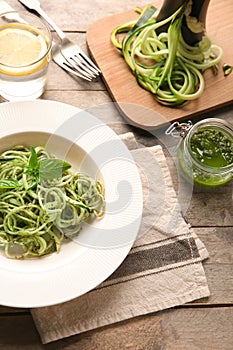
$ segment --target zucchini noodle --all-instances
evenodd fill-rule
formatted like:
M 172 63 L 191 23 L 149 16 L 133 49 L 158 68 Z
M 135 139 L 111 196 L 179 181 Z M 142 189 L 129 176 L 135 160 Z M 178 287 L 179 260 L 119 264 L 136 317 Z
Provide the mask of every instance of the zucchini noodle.
M 185 8 L 181 7 L 170 16 L 163 20 L 159 21 L 156 20 L 159 11 L 155 11 L 149 19 L 144 15 L 152 8 L 149 4 L 141 13 L 139 20 L 132 21 L 117 27 L 111 32 L 111 41 L 116 48 L 121 51 L 125 61 L 135 76 L 139 84 L 145 89 L 151 92 L 160 103 L 171 106 L 177 106 L 187 101 L 197 99 L 203 92 L 205 84 L 203 74 L 206 69 L 212 67 L 215 73 L 217 70 L 217 65 L 222 58 L 223 52 L 219 46 L 212 44 L 210 39 L 205 34 L 200 42 L 192 46 L 188 45 L 184 40 L 182 36 L 181 29 L 182 20 L 185 13 Z M 169 23 L 168 32 L 162 32 L 158 29 Z M 137 26 L 139 21 L 144 24 Z M 145 22 L 141 21 L 145 17 Z
M 67 170 L 62 172 L 61 176 L 51 179 L 41 179 L 38 182 L 33 174 L 26 171 L 28 166 L 31 153 L 29 148 L 22 146 L 17 146 L 12 149 L 1 153 L 0 172 L 0 182 L 8 180 L 17 182 L 17 188 L 8 188 L 0 187 L 0 245 L 4 247 L 6 256 L 12 258 L 40 257 L 55 252 L 59 252 L 63 238 L 71 238 L 80 231 L 83 221 L 91 217 L 102 217 L 104 214 L 104 189 L 101 182 L 92 178 L 85 174 L 79 172 L 73 173 Z M 49 154 L 43 147 L 34 147 L 38 162 L 48 159 L 56 158 Z

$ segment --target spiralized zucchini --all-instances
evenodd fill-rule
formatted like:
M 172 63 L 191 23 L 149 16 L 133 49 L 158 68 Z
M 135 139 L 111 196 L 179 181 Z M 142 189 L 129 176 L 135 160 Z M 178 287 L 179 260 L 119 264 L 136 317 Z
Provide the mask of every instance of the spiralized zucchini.
M 150 5 L 143 10 L 136 9 L 140 14 L 139 20 L 132 21 L 121 25 L 115 28 L 111 34 L 111 41 L 116 48 L 121 51 L 125 61 L 135 76 L 139 85 L 152 93 L 159 102 L 171 106 L 177 106 L 187 101 L 197 99 L 203 92 L 205 83 L 203 73 L 206 69 L 212 67 L 215 72 L 217 71 L 217 65 L 220 61 L 223 53 L 220 47 L 211 43 L 211 41 L 205 34 L 201 41 L 192 46 L 188 45 L 182 37 L 181 28 L 183 18 L 186 14 L 186 8 L 182 6 L 170 16 L 163 20 L 157 21 L 159 11 L 154 8 L 153 14 L 148 17 L 148 13 L 154 7 Z M 169 24 L 167 32 L 159 29 Z
M 12 258 L 40 257 L 53 252 L 59 252 L 64 237 L 71 237 L 80 231 L 83 221 L 91 216 L 96 217 L 102 217 L 104 214 L 104 188 L 100 181 L 94 179 L 83 173 L 73 173 L 67 170 L 62 173 L 60 177 L 49 179 L 39 179 L 39 181 L 34 181 L 37 177 L 27 171 L 31 153 L 29 148 L 21 146 L 17 146 L 12 149 L 2 153 L 0 157 L 0 189 L 0 245 L 4 247 L 6 256 Z M 42 147 L 35 147 L 35 151 L 37 158 L 37 162 L 52 158 L 50 154 Z

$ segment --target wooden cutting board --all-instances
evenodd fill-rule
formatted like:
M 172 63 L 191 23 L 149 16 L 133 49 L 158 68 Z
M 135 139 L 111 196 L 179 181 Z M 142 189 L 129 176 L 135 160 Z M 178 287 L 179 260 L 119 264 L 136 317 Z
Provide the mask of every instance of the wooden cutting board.
M 205 88 L 204 92 L 200 98 L 194 101 L 190 101 L 180 107 L 166 107 L 159 104 L 154 98 L 152 94 L 142 89 L 137 83 L 133 75 L 124 61 L 120 53 L 112 44 L 110 40 L 110 33 L 115 27 L 138 17 L 133 10 L 117 14 L 103 18 L 95 22 L 88 28 L 87 35 L 87 42 L 91 55 L 101 69 L 103 75 L 103 79 L 112 98 L 117 104 L 121 113 L 129 123 L 143 129 L 149 130 L 154 129 L 172 121 L 185 119 L 192 116 L 201 115 L 205 116 L 205 112 L 210 111 L 233 101 L 233 73 L 224 78 L 222 67 L 222 63 L 227 63 L 233 65 L 233 41 L 232 37 L 233 33 L 233 0 L 211 0 L 208 10 L 206 26 L 207 34 L 211 38 L 212 42 L 222 47 L 224 54 L 222 61 L 219 67 L 219 72 L 217 76 L 212 74 L 212 70 L 205 71 Z M 154 4 L 157 7 L 161 7 L 161 1 Z

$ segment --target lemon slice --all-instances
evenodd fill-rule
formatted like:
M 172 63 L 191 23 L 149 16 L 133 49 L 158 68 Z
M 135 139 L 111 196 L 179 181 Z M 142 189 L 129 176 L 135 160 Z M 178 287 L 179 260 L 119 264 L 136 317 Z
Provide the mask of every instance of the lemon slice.
M 46 64 L 47 60 L 45 56 L 48 50 L 47 43 L 46 39 L 41 32 L 30 26 L 21 24 L 16 26 L 10 24 L 0 27 L 0 70 L 6 74 L 11 75 L 24 75 L 31 74 L 41 68 Z

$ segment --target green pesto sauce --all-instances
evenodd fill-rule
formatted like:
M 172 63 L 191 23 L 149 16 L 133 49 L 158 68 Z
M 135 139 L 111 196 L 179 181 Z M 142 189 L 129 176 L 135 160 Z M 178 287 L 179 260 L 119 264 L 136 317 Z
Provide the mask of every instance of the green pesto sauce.
M 219 129 L 215 127 L 202 127 L 191 137 L 190 144 L 190 150 L 192 155 L 197 161 L 206 166 L 214 168 L 221 168 L 229 165 L 233 163 L 233 141 L 228 134 Z
M 182 174 L 187 180 L 201 187 L 215 187 L 223 185 L 232 179 L 233 169 L 233 139 L 228 133 L 221 130 L 218 127 L 208 126 L 199 129 L 192 135 L 188 145 L 189 152 L 196 161 L 196 163 L 193 163 L 181 147 L 178 151 L 178 164 Z M 229 166 L 232 170 L 225 171 L 225 166 Z

